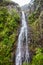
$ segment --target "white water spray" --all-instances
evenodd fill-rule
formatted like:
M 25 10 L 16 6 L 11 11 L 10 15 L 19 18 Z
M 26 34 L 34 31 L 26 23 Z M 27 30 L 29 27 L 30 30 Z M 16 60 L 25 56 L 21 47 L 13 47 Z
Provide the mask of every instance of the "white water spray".
M 27 24 L 25 19 L 25 15 L 23 11 L 22 12 L 22 25 L 18 39 L 18 42 L 16 54 L 16 62 L 15 60 L 16 65 L 22 65 L 22 61 L 24 60 L 24 61 L 28 62 L 29 56 L 28 48 L 27 37 Z

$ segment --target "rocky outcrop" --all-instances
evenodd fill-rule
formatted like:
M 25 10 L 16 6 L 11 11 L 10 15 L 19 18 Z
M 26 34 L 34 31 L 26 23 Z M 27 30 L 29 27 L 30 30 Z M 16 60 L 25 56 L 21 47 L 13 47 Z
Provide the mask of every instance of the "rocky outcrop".
M 20 6 L 16 3 L 12 1 L 2 1 L 4 0 L 0 1 L 0 6 L 3 7 L 7 7 L 7 9 L 12 10 L 10 9 L 15 9 L 17 13 L 18 12 L 20 15 L 21 10 Z
M 32 5 L 33 5 L 33 7 L 30 5 L 31 7 L 30 7 L 30 11 L 27 17 L 28 20 L 28 26 L 30 26 L 30 30 L 28 31 L 29 32 L 28 34 L 28 37 L 29 37 L 28 40 L 29 40 L 30 37 L 30 44 L 29 41 L 28 42 L 29 43 L 30 57 L 32 59 L 33 55 L 35 55 L 36 54 L 36 48 L 43 48 L 43 1 L 42 0 L 34 0 L 33 4 Z M 32 9 L 32 8 L 34 8 Z M 31 7 L 32 7 L 32 8 Z M 29 32 L 30 31 L 30 32 Z

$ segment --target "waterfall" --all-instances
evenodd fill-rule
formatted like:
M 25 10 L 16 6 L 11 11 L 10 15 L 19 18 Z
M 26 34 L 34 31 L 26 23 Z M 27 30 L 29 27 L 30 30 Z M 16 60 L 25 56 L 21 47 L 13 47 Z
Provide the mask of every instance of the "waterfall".
M 27 37 L 28 39 L 27 34 L 27 30 L 28 32 L 27 28 L 27 24 L 25 19 L 25 15 L 23 11 L 22 12 L 22 24 L 20 25 L 22 25 L 18 39 L 18 41 L 16 53 L 16 60 L 15 61 L 16 65 L 22 65 L 22 61 L 24 61 L 28 62 L 29 56 L 28 48 Z

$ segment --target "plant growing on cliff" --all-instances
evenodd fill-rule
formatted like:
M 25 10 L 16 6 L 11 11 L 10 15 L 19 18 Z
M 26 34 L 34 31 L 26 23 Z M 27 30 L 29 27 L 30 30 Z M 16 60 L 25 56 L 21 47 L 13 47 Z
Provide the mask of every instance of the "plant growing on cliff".
M 0 5 L 0 65 L 12 65 L 12 60 L 11 59 L 12 55 L 11 54 L 12 46 L 15 42 L 15 41 L 17 34 L 17 30 L 19 26 L 20 17 L 19 14 L 14 10 L 16 9 L 12 9 L 11 13 L 10 14 L 8 10 L 5 5 L 5 7 L 1 7 Z M 13 14 L 12 15 L 12 13 L 13 13 Z
M 43 65 L 43 50 L 39 48 L 38 48 L 36 52 L 36 54 L 33 58 L 32 63 L 32 65 Z

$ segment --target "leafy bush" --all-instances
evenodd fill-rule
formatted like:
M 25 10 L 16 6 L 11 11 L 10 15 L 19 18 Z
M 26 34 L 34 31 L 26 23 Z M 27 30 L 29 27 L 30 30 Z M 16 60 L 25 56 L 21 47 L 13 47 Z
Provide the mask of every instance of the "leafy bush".
M 30 65 L 30 63 L 24 62 L 23 61 L 23 65 Z
M 11 57 L 11 53 L 12 45 L 14 44 L 17 34 L 17 30 L 19 26 L 20 17 L 19 14 L 14 10 L 16 9 L 12 9 L 11 13 L 9 13 L 8 9 L 5 7 L 1 7 L 0 5 L 0 65 L 12 65 Z
M 32 65 L 43 65 L 43 54 L 42 49 L 38 48 L 36 52 L 36 54 L 33 58 L 32 63 Z
M 38 19 L 39 15 L 39 11 L 36 10 L 36 11 L 32 13 L 28 16 L 28 20 L 31 25 L 33 23 Z

